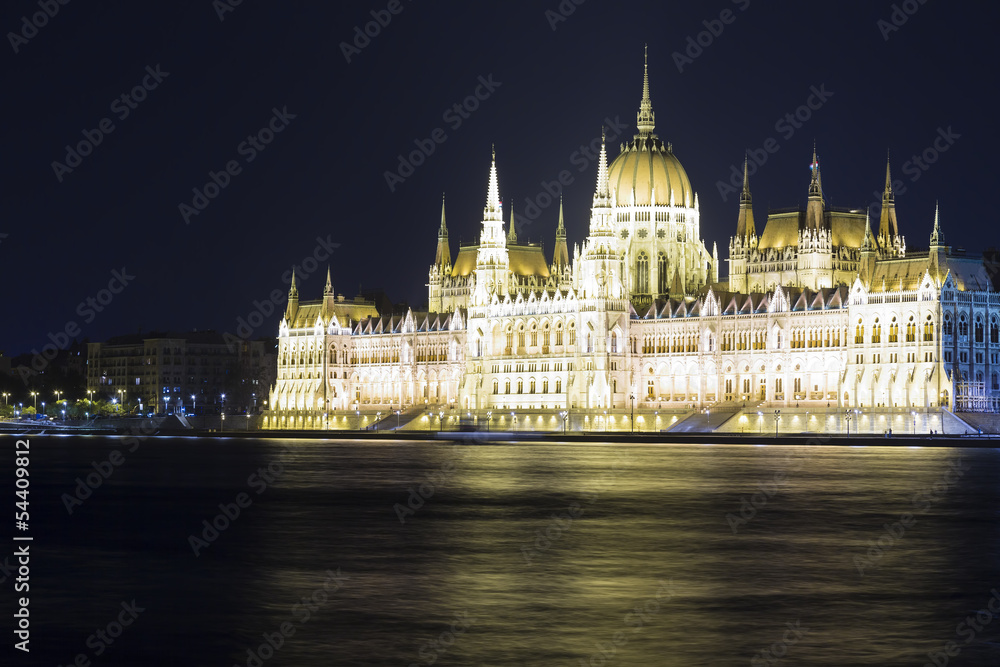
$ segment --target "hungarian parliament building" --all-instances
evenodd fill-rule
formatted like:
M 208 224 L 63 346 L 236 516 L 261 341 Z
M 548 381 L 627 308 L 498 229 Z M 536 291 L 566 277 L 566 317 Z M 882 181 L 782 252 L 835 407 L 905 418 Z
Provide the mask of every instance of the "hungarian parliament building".
M 899 230 L 888 164 L 879 220 L 870 220 L 867 209 L 839 209 L 825 205 L 819 162 L 814 151 L 806 207 L 772 211 L 758 232 L 746 169 L 729 249 L 728 276 L 722 281 L 718 251 L 701 240 L 699 199 L 671 145 L 655 135 L 647 71 L 637 121 L 637 132 L 610 164 L 602 141 L 587 239 L 569 249 L 561 204 L 552 257 L 536 244 L 518 242 L 512 219 L 505 233 L 495 153 L 490 166 L 479 243 L 451 252 L 443 202 L 435 256 L 428 275 L 428 310 L 381 314 L 373 303 L 335 295 L 329 276 L 322 300 L 300 302 L 294 277 L 279 329 L 277 379 L 269 397 L 271 427 L 310 427 L 332 414 L 378 410 L 387 415 L 398 410 L 527 411 L 711 409 L 718 405 L 793 407 L 990 410 L 1000 392 L 1000 297 L 983 260 L 948 246 L 936 209 L 927 251 L 910 252 Z

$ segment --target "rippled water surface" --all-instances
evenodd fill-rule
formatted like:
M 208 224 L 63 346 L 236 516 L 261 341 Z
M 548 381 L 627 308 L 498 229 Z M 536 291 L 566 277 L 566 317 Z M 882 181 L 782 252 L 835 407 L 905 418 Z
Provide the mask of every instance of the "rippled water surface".
M 277 441 L 148 438 L 134 450 L 105 438 L 32 438 L 32 457 L 32 663 L 68 665 L 81 653 L 96 665 L 274 665 L 305 667 L 336 665 L 925 665 L 1000 665 L 1000 616 L 986 610 L 1000 582 L 998 450 L 972 449 L 519 443 L 462 446 L 429 442 Z M 125 460 L 69 515 L 66 495 L 116 448 Z M 92 636 L 98 629 L 115 632 L 123 601 L 143 609 L 111 644 Z M 232 515 L 240 499 L 245 505 L 236 519 L 218 518 L 221 503 Z M 4 488 L 11 488 L 11 462 L 3 463 Z M 205 529 L 203 519 L 223 527 L 217 534 Z

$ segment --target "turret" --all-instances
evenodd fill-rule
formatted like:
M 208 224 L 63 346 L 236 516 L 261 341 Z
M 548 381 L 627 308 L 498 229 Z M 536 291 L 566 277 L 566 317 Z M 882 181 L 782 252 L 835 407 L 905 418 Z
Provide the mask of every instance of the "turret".
M 885 188 L 883 194 L 878 239 L 880 244 L 884 249 L 893 245 L 894 240 L 899 234 L 894 203 L 894 194 L 892 188 L 891 180 L 890 165 L 887 157 Z
M 569 258 L 564 221 L 563 203 L 561 195 L 560 200 L 558 224 L 556 232 L 556 237 L 553 263 L 561 272 L 569 263 Z
M 450 249 L 446 224 L 445 205 L 445 197 L 443 193 L 442 198 L 442 202 L 440 226 L 438 232 L 438 241 L 434 265 L 443 271 L 451 267 Z
M 645 49 L 644 64 L 644 74 L 643 95 L 640 104 L 640 109 L 637 115 L 637 128 L 640 137 L 646 137 L 651 135 L 655 127 L 655 114 L 652 109 L 652 107 L 649 90 L 648 69 L 648 45 Z
M 289 322 L 289 326 L 291 326 L 298 308 L 299 296 L 294 269 L 293 267 L 290 287 L 288 295 L 288 303 L 286 308 L 285 319 Z
M 517 245 L 517 236 L 515 222 L 515 216 L 513 206 L 511 208 L 511 212 L 509 228 L 507 239 L 507 246 Z M 510 199 L 513 201 L 513 198 Z
M 736 235 L 746 246 L 751 238 L 756 237 L 756 233 L 752 207 L 752 199 L 749 186 L 748 173 L 748 160 L 745 155 L 743 186 L 740 198 L 740 205 Z
M 812 173 L 806 212 L 806 230 L 817 231 L 823 228 L 823 221 L 824 205 L 821 181 L 820 166 L 814 143 L 814 149 L 811 167 Z
M 874 273 L 875 261 L 877 257 L 877 245 L 870 226 L 870 217 L 866 212 L 866 223 L 862 246 L 860 252 L 859 274 L 862 282 L 869 285 Z

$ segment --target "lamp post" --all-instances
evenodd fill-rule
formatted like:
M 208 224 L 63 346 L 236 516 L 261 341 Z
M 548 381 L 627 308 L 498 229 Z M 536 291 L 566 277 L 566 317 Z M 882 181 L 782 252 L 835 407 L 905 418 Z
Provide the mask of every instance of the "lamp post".
M 221 397 L 221 420 L 220 430 L 224 430 L 225 418 L 225 402 L 226 394 L 222 392 Z
M 916 413 L 915 411 L 911 411 L 913 427 L 913 433 L 915 436 L 915 427 Z
M 631 419 L 630 417 L 631 425 L 631 432 L 634 433 L 634 404 L 635 398 L 634 393 L 630 394 L 631 408 Z
M 54 390 L 54 392 L 57 397 L 57 402 L 58 404 L 62 391 L 58 390 Z
M 34 400 L 34 408 L 37 415 L 37 392 L 32 391 L 34 392 L 30 392 Z
M 5 407 L 7 407 L 8 403 L 9 392 L 4 392 L 2 395 L 4 399 L 5 403 Z
M 775 438 L 779 437 L 778 436 L 778 425 L 781 417 L 780 416 L 780 410 L 776 410 L 774 411 L 775 417 Z
M 560 411 L 560 415 L 562 419 L 564 436 L 567 431 L 568 411 Z
M 400 424 L 400 416 L 401 410 L 397 410 L 395 411 L 397 418 L 397 430 L 399 430 Z
M 165 415 L 169 414 L 169 403 L 170 397 L 168 396 L 164 398 L 164 413 Z
M 492 415 L 492 411 L 488 411 L 487 414 L 487 432 L 490 432 Z
M 516 414 L 513 410 L 511 413 L 512 421 L 512 431 L 516 433 Z
M 193 415 L 196 415 L 196 395 L 191 395 L 191 397 L 193 404 Z
M 762 434 L 763 422 L 763 415 L 762 411 L 758 411 L 759 425 L 760 430 L 760 434 Z
M 847 426 L 847 434 L 849 437 L 850 433 L 850 423 L 852 416 L 852 412 L 851 410 L 847 410 L 845 418 L 846 418 Z

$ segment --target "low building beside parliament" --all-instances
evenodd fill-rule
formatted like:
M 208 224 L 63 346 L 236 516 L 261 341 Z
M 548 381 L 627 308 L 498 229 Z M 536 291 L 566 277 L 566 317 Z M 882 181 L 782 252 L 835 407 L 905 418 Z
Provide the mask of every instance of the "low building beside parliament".
M 429 271 L 428 311 L 391 315 L 335 297 L 329 275 L 322 301 L 300 302 L 294 279 L 279 330 L 277 379 L 270 396 L 270 428 L 323 428 L 336 414 L 417 409 L 477 411 L 648 411 L 715 408 L 721 406 L 781 407 L 993 410 L 1000 394 L 1000 297 L 982 260 L 948 246 L 937 209 L 927 251 L 910 251 L 898 225 L 888 165 L 879 220 L 869 220 L 867 209 L 833 209 L 824 202 L 820 165 L 814 149 L 806 207 L 772 211 L 758 234 L 746 172 L 730 245 L 726 280 L 720 281 L 720 260 L 714 243 L 710 252 L 701 238 L 699 199 L 671 145 L 656 135 L 646 72 L 635 135 L 610 164 L 602 142 L 588 235 L 570 251 L 561 206 L 552 257 L 539 246 L 518 241 L 513 223 L 505 233 L 496 157 L 490 164 L 479 244 L 461 247 L 453 261 L 443 203 L 435 257 Z

